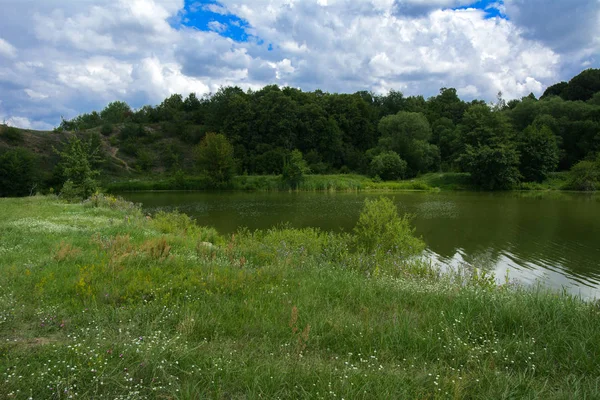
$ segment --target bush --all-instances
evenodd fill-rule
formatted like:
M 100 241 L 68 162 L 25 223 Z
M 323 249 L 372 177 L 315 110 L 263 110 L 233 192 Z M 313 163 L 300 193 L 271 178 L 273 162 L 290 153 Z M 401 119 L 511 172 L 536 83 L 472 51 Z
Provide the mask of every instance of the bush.
M 282 176 L 282 181 L 287 185 L 295 190 L 302 181 L 304 177 L 304 174 L 309 172 L 309 168 L 307 167 L 306 162 L 303 158 L 302 153 L 298 150 L 293 150 L 290 156 L 289 160 L 287 160 L 284 166 Z
M 24 138 L 23 132 L 17 128 L 13 127 L 5 126 L 2 130 L 2 136 L 7 142 L 14 143 L 19 143 L 23 142 Z
M 547 177 L 548 173 L 553 172 L 558 165 L 559 159 L 559 151 L 554 133 L 545 125 L 540 128 L 530 126 L 524 130 L 519 141 L 518 148 L 520 155 L 520 171 L 526 181 L 535 182 L 541 182 Z
M 459 158 L 459 162 L 463 165 L 464 170 L 471 173 L 471 178 L 474 184 L 486 190 L 502 190 L 509 189 L 519 182 L 520 174 L 517 167 L 519 164 L 519 154 L 512 146 L 503 144 L 489 146 L 485 145 L 474 147 L 467 144 L 465 153 Z
M 379 200 L 366 200 L 358 221 L 354 229 L 356 244 L 358 249 L 366 252 L 379 254 L 390 253 L 406 258 L 418 255 L 425 249 L 425 244 L 421 239 L 414 236 L 414 228 L 410 225 L 411 217 L 406 215 L 402 217 L 399 216 L 395 204 L 388 198 L 381 197 Z
M 600 156 L 599 154 L 595 161 L 589 161 L 587 160 L 581 161 L 572 167 L 570 171 L 570 178 L 567 186 L 569 189 L 586 191 L 592 191 L 600 189 Z
M 107 124 L 103 124 L 101 128 L 101 134 L 104 136 L 109 136 L 111 135 L 113 131 L 113 127 L 112 124 L 105 123 Z
M 371 176 L 378 176 L 384 180 L 395 180 L 404 178 L 407 170 L 407 165 L 406 161 L 402 160 L 396 152 L 392 151 L 385 151 L 373 158 L 370 165 L 370 170 Z
M 15 196 L 25 196 L 31 193 L 34 189 L 36 180 L 38 176 L 38 172 L 36 166 L 36 159 L 34 155 L 27 150 L 20 148 L 7 151 L 0 155 L 0 197 Z
M 77 198 L 81 200 L 85 199 L 92 195 L 97 189 L 97 183 L 95 179 L 100 173 L 92 167 L 95 162 L 95 150 L 91 149 L 92 141 L 83 142 L 76 137 L 72 137 L 66 145 L 63 151 L 59 153 L 61 159 L 59 165 L 62 171 L 62 175 L 66 180 L 60 194 L 68 200 L 74 200 Z
M 225 136 L 221 134 L 208 133 L 196 148 L 197 164 L 202 171 L 205 172 L 211 181 L 213 186 L 218 187 L 225 186 L 230 183 L 233 177 L 235 168 L 235 161 L 233 157 L 233 148 Z

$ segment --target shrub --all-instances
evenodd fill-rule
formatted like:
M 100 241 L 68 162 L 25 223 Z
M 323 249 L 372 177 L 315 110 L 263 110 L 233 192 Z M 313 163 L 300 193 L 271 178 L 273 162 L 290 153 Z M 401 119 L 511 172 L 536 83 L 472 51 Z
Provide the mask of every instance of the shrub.
M 31 193 L 35 189 L 38 173 L 36 165 L 36 159 L 34 154 L 23 148 L 18 148 L 7 151 L 0 155 L 0 197 L 11 196 L 25 196 Z
M 19 143 L 23 142 L 24 138 L 23 132 L 17 128 L 13 127 L 5 126 L 2 131 L 2 136 L 7 142 L 14 143 Z
M 535 182 L 541 182 L 546 178 L 548 173 L 553 172 L 557 167 L 559 160 L 559 151 L 554 134 L 546 125 L 539 128 L 530 126 L 523 131 L 517 148 L 520 154 L 520 171 L 526 181 Z
M 600 156 L 599 154 L 595 161 L 589 161 L 587 160 L 581 161 L 572 167 L 570 171 L 570 178 L 567 187 L 574 190 L 591 191 L 600 189 Z
M 464 171 L 471 173 L 471 178 L 474 184 L 486 190 L 502 190 L 509 189 L 519 182 L 520 174 L 518 169 L 519 161 L 519 154 L 511 145 L 501 144 L 490 146 L 486 145 L 473 147 L 467 144 L 465 153 L 460 156 L 459 161 L 463 166 Z
M 201 142 L 196 149 L 197 160 L 197 164 L 202 171 L 209 177 L 213 185 L 217 187 L 228 185 L 233 177 L 235 168 L 235 161 L 233 157 L 233 148 L 226 137 L 222 134 L 208 133 Z
M 302 153 L 298 150 L 292 150 L 289 160 L 286 161 L 283 170 L 282 177 L 282 181 L 291 188 L 296 189 L 302 181 L 304 177 L 304 174 L 309 172 L 306 162 L 303 158 Z
M 384 180 L 395 180 L 404 178 L 407 170 L 407 164 L 395 151 L 385 151 L 373 158 L 370 165 L 370 172 L 372 176 L 378 176 Z
M 379 200 L 366 200 L 358 221 L 354 229 L 356 244 L 357 248 L 366 252 L 373 253 L 392 253 L 406 258 L 420 254 L 425 249 L 425 243 L 414 235 L 414 228 L 410 225 L 411 217 L 406 215 L 402 217 L 399 216 L 395 204 L 388 198 L 381 197 Z
M 112 124 L 106 123 L 102 125 L 100 133 L 105 136 L 109 136 L 111 135 L 113 131 L 113 127 Z
M 60 165 L 63 176 L 66 180 L 61 193 L 63 197 L 69 200 L 84 199 L 92 195 L 97 190 L 97 183 L 95 179 L 99 174 L 99 171 L 93 169 L 94 160 L 95 154 L 91 147 L 92 142 L 83 142 L 74 136 L 66 145 L 64 150 L 58 154 L 61 156 Z

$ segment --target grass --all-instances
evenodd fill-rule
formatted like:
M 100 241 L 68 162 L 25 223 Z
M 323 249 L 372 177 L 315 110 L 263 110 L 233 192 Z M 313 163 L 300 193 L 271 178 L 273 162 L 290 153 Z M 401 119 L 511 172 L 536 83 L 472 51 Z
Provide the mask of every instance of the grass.
M 359 191 L 363 190 L 374 191 L 400 191 L 413 190 L 426 191 L 435 189 L 419 179 L 404 181 L 377 182 L 366 176 L 354 174 L 339 174 L 337 175 L 307 175 L 296 190 L 303 191 Z M 115 193 L 126 191 L 173 190 L 204 190 L 211 189 L 210 182 L 202 176 L 182 176 L 178 178 L 168 177 L 156 179 L 115 180 L 104 182 L 103 187 L 110 192 Z M 288 186 L 282 183 L 280 176 L 273 175 L 251 176 L 242 175 L 234 177 L 232 183 L 222 188 L 231 190 L 264 191 L 272 191 L 291 190 Z
M 184 214 L 143 215 L 138 208 L 110 197 L 101 196 L 82 204 L 64 204 L 52 196 L 0 200 L 0 399 L 110 398 L 115 399 L 163 398 L 167 399 L 324 398 L 330 399 L 411 398 L 431 399 L 600 398 L 600 307 L 571 296 L 495 282 L 484 274 L 464 271 L 444 275 L 424 262 L 410 261 L 383 252 L 367 253 L 353 234 L 333 234 L 311 229 L 277 229 L 255 232 L 241 231 L 226 238 L 207 227 L 199 227 Z
M 413 179 L 400 181 L 376 181 L 367 176 L 354 174 L 320 175 L 307 175 L 296 190 L 302 191 L 368 191 L 372 192 L 383 191 L 430 191 L 434 190 L 449 191 L 475 191 L 480 190 L 470 182 L 470 173 L 459 173 L 445 172 L 443 173 L 429 173 L 421 175 Z M 207 190 L 211 189 L 209 181 L 201 176 L 182 176 L 178 178 L 164 176 L 160 178 L 143 178 L 124 180 L 105 181 L 102 186 L 111 193 L 117 193 L 127 191 L 178 190 Z M 271 175 L 255 176 L 240 175 L 235 177 L 230 185 L 223 188 L 231 190 L 262 191 L 273 191 L 290 190 L 290 188 L 282 183 L 280 176 Z M 549 174 L 548 178 L 541 183 L 533 182 L 524 182 L 517 185 L 513 190 L 522 191 L 552 191 L 565 190 L 569 177 L 569 172 L 555 172 Z

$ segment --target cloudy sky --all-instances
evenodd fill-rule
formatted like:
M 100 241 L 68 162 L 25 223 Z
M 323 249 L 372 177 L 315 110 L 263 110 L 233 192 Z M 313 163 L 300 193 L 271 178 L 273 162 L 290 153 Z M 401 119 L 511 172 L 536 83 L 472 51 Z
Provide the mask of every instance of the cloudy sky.
M 231 0 L 211 1 L 183 0 L 0 0 L 0 121 L 25 128 L 46 129 L 56 126 L 62 117 L 71 118 L 81 113 L 101 109 L 112 100 L 125 100 L 133 107 L 159 103 L 171 93 L 210 93 L 227 84 L 256 89 L 272 83 L 312 90 L 319 88 L 331 92 L 353 92 L 364 89 L 384 94 L 392 88 L 408 95 L 435 95 L 441 87 L 455 87 L 463 98 L 492 100 L 500 90 L 506 99 L 541 93 L 548 85 L 570 78 L 585 68 L 600 67 L 600 0 L 300 0 Z

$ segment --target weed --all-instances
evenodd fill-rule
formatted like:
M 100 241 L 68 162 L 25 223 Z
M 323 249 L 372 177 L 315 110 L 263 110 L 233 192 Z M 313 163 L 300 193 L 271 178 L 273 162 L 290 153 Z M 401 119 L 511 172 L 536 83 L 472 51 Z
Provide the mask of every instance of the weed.
M 75 247 L 70 244 L 61 241 L 61 242 L 56 250 L 54 255 L 54 259 L 59 262 L 76 257 L 81 253 L 81 249 Z

